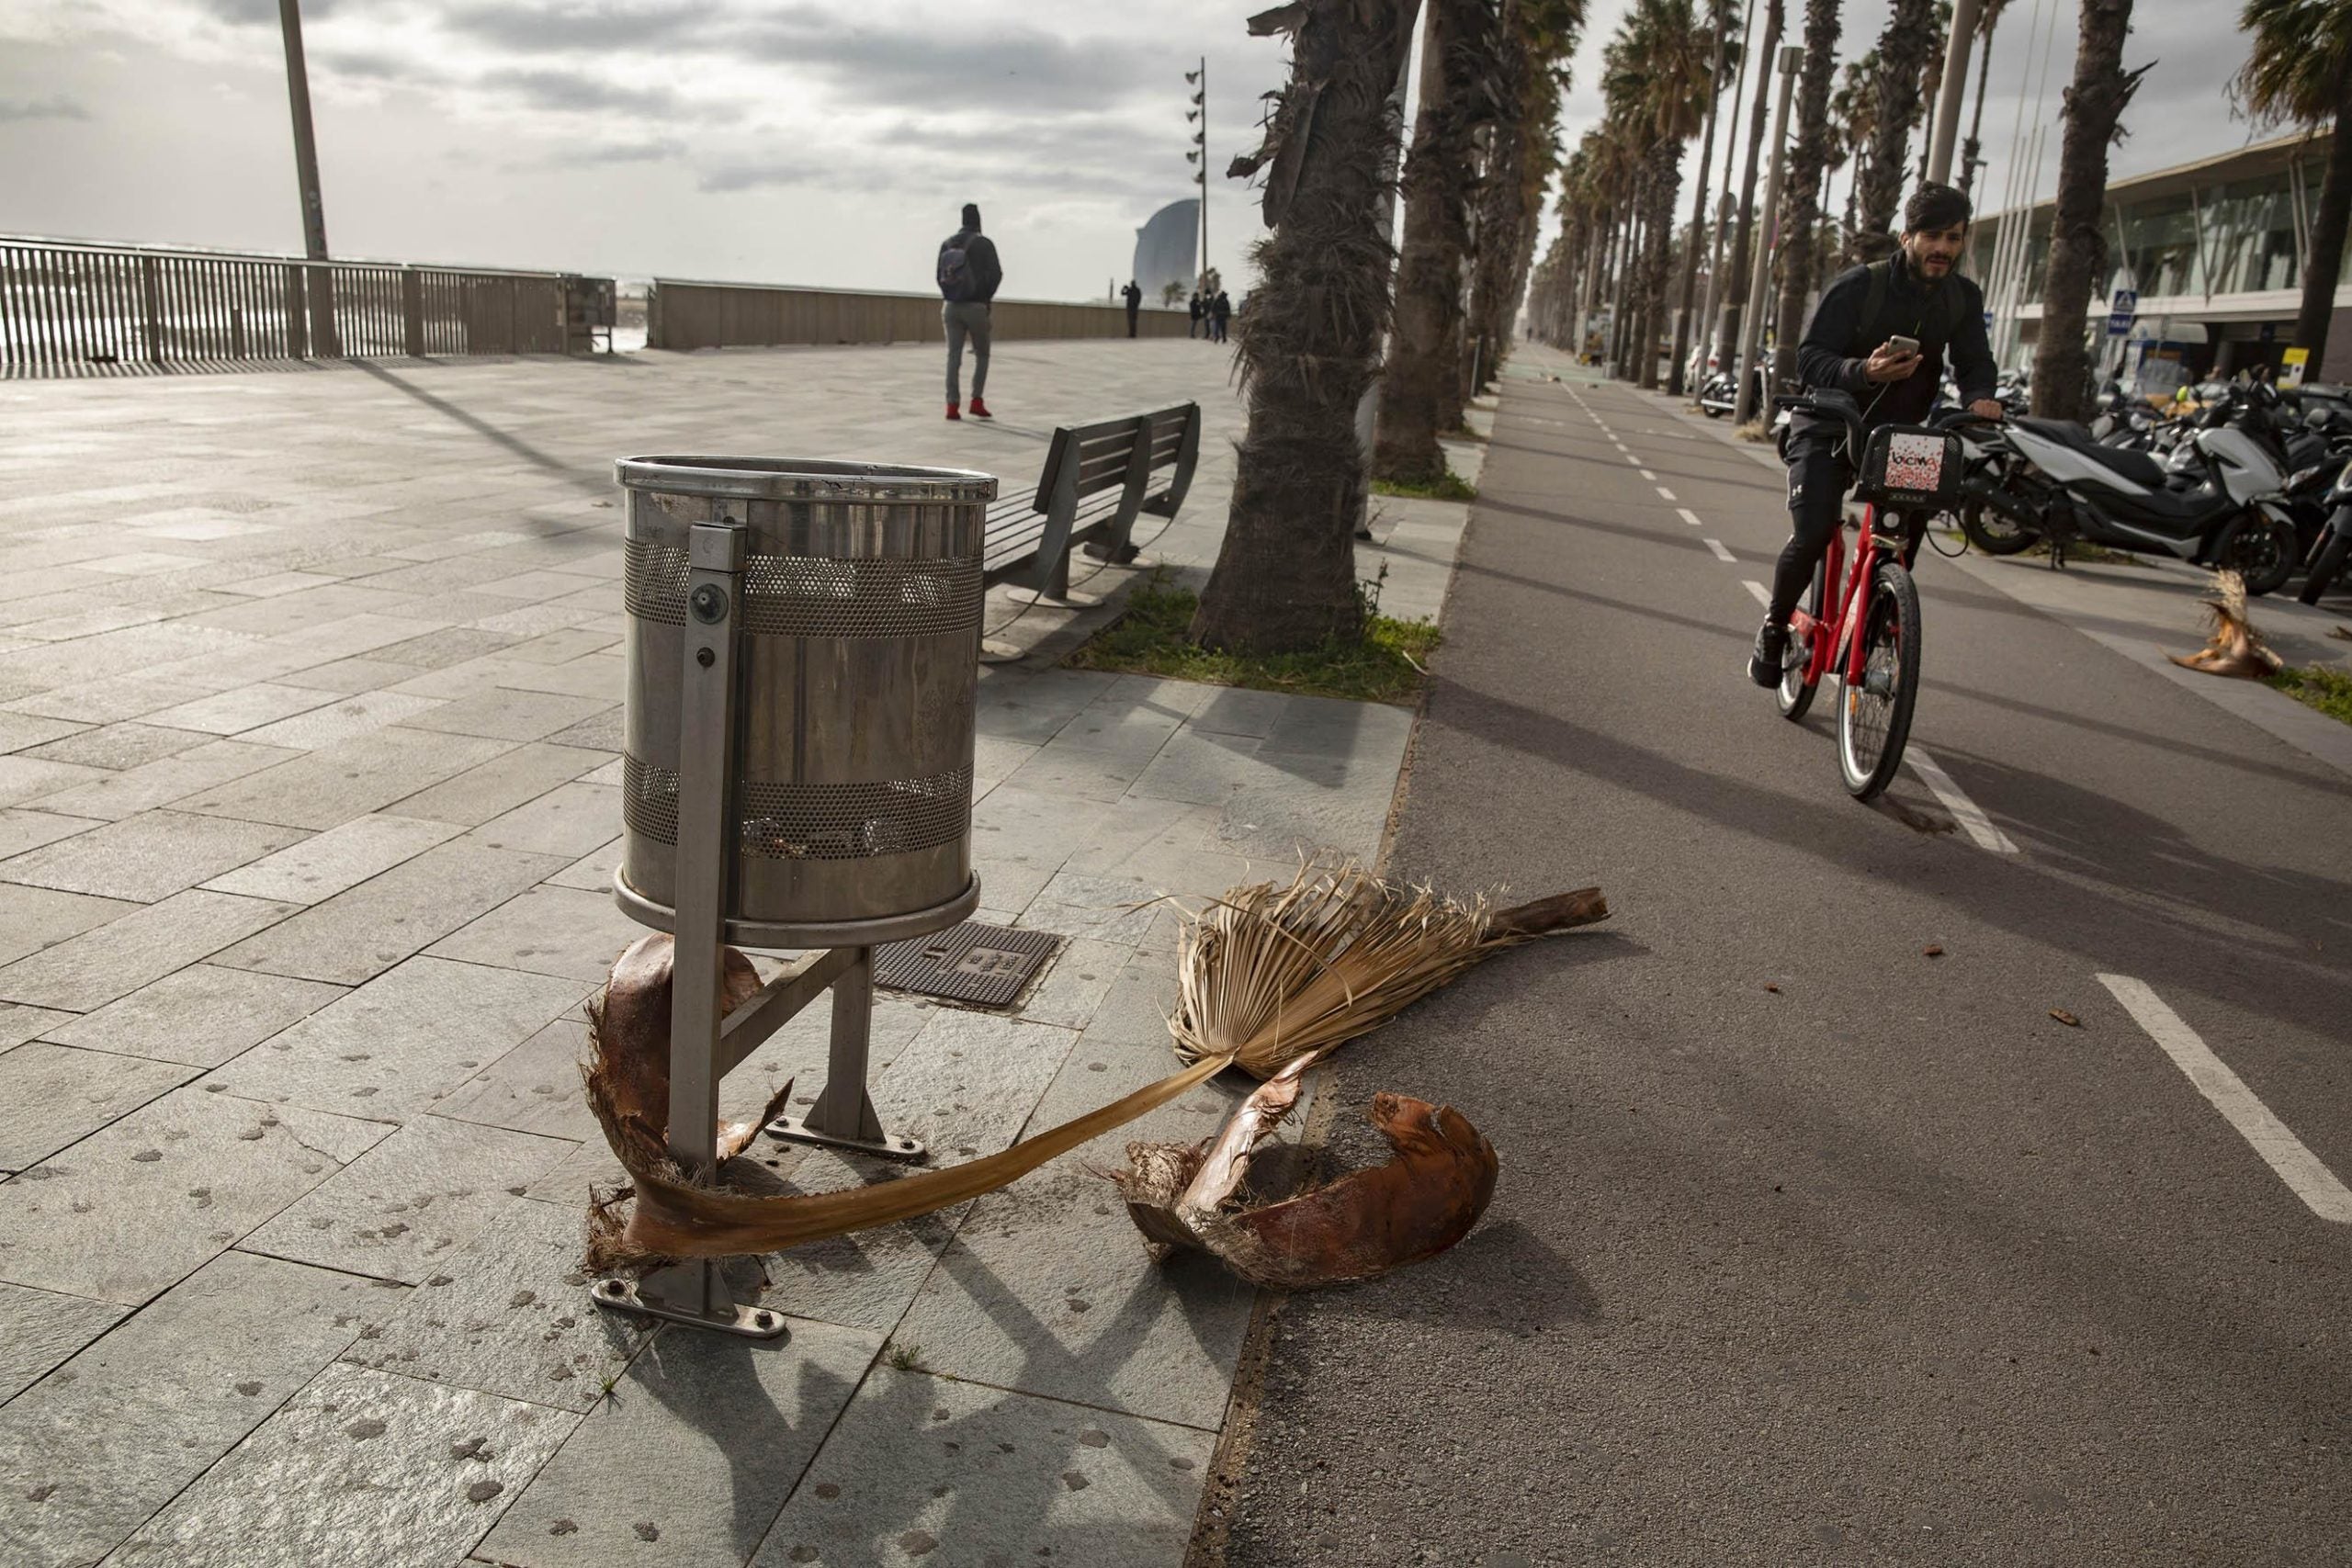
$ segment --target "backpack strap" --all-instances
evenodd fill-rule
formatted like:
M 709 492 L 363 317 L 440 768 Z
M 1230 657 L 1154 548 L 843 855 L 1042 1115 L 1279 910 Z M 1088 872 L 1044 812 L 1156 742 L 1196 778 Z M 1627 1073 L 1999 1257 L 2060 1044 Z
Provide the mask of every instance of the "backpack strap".
M 1891 282 L 1891 263 L 1883 260 L 1869 264 L 1865 268 L 1868 277 L 1866 297 L 1860 320 L 1864 336 L 1874 336 L 1878 322 L 1885 306 Z M 1874 341 L 1862 345 L 1861 352 L 1866 356 L 1880 345 Z

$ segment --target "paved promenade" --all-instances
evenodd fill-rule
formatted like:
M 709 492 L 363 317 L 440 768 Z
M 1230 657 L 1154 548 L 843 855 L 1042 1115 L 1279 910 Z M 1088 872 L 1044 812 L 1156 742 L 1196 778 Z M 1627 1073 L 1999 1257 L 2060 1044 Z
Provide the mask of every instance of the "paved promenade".
M 578 1263 L 586 1189 L 615 1170 L 579 1093 L 582 1005 L 635 929 L 613 909 L 621 688 L 617 454 L 730 452 L 962 464 L 1033 483 L 1050 428 L 1194 397 L 1206 411 L 1199 479 L 1151 554 L 1196 577 L 1216 548 L 1240 419 L 1225 354 L 1196 343 L 1008 344 L 994 356 L 991 425 L 939 420 L 935 348 L 813 350 L 0 385 L 0 1564 L 726 1564 L 928 1562 L 1170 1566 L 1182 1560 L 1253 1298 L 1200 1262 L 1155 1269 L 1099 1176 L 1128 1132 L 962 1210 L 767 1259 L 762 1300 L 793 1317 L 784 1346 L 634 1327 L 586 1306 Z M 1376 853 L 1411 725 L 1407 711 L 1069 671 L 1051 661 L 1083 625 L 997 597 L 988 624 L 1031 656 L 983 672 L 976 841 L 985 914 L 1071 939 L 1013 1016 L 877 1000 L 873 1072 L 881 1112 L 951 1161 L 984 1155 L 1168 1071 L 1173 916 L 1143 901 L 1284 872 L 1300 848 Z M 1466 508 L 1386 502 L 1363 573 L 1387 564 L 1391 612 L 1436 612 Z M 822 1009 L 777 1035 L 727 1081 L 727 1110 L 742 1115 L 786 1076 L 822 1080 Z M 788 1145 L 763 1151 L 780 1181 L 821 1190 L 876 1173 Z M 1230 1100 L 1211 1085 L 1134 1130 L 1142 1136 L 1197 1136 Z

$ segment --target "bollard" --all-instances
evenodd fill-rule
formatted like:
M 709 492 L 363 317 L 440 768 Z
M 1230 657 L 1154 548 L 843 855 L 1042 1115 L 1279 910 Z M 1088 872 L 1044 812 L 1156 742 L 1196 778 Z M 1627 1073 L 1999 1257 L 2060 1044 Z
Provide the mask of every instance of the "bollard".
M 978 906 L 969 841 L 985 513 L 997 481 L 978 473 L 841 463 L 702 457 L 637 457 L 617 465 L 628 500 L 625 572 L 628 686 L 624 768 L 624 852 L 614 891 L 624 913 L 674 938 L 668 1152 L 686 1172 L 707 1176 L 716 1166 L 720 1078 L 820 994 L 832 997 L 828 1081 L 808 1113 L 771 1123 L 771 1135 L 901 1159 L 926 1159 L 922 1145 L 883 1127 L 866 1089 L 874 947 L 958 924 Z M 785 1332 L 781 1314 L 735 1303 L 714 1262 L 694 1261 L 595 1286 L 591 1298 L 601 1307 L 764 1339 Z M 727 945 L 806 954 L 730 1013 L 719 1016 L 722 950 Z

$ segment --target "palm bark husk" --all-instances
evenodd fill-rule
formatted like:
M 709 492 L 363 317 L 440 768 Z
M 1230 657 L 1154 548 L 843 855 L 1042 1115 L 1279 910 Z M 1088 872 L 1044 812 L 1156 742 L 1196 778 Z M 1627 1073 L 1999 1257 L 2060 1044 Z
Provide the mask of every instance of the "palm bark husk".
M 2216 573 L 2217 598 L 2202 601 L 2208 614 L 2210 635 L 2207 646 L 2190 656 L 2168 655 L 2177 665 L 2203 672 L 2245 679 L 2260 679 L 2277 671 L 2283 662 L 2278 654 L 2267 647 L 2251 626 L 2243 575 L 2227 570 Z

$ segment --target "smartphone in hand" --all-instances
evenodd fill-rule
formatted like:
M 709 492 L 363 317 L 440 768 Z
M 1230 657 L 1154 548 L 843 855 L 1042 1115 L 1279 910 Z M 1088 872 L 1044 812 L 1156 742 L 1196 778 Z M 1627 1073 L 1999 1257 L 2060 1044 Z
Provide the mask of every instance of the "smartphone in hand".
M 1917 356 L 1920 351 L 1920 345 L 1917 340 L 1906 336 L 1895 335 L 1887 340 L 1886 347 L 1904 357 Z

